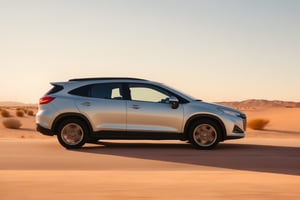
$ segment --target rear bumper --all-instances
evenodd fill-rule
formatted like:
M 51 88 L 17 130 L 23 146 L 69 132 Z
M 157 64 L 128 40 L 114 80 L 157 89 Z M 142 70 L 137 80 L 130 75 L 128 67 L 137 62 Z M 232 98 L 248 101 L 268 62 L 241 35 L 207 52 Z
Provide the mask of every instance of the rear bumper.
M 49 129 L 45 128 L 38 124 L 36 124 L 36 130 L 41 133 L 45 135 L 51 136 L 55 135 L 53 131 Z

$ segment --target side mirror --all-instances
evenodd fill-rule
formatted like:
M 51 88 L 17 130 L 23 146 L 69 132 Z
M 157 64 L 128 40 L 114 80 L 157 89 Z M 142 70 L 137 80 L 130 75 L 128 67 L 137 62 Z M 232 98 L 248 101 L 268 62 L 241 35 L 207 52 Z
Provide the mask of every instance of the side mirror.
M 171 96 L 169 99 L 169 103 L 171 104 L 172 109 L 177 109 L 179 106 L 179 101 L 175 96 Z

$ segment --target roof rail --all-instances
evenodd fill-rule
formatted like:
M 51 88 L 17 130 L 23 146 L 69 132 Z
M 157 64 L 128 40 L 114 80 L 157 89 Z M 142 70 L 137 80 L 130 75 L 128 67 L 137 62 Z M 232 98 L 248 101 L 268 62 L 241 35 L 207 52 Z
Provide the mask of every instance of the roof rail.
M 145 79 L 134 78 L 122 77 L 92 77 L 90 78 L 79 78 L 69 79 L 69 81 L 86 81 L 101 80 L 144 80 L 145 82 Z

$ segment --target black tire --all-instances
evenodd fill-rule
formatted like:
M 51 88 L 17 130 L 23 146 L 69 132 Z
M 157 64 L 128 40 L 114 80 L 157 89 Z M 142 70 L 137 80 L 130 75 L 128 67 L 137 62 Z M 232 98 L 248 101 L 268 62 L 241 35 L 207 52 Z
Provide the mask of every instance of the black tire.
M 60 144 L 66 148 L 69 149 L 79 148 L 83 146 L 86 142 L 88 138 L 89 132 L 87 127 L 85 123 L 81 120 L 77 119 L 71 119 L 73 118 L 65 120 L 59 125 L 57 135 L 57 137 Z
M 189 140 L 190 142 L 195 148 L 205 150 L 214 149 L 212 148 L 216 147 L 220 140 L 221 136 L 221 130 L 217 123 L 209 119 L 201 119 L 192 124 L 192 125 L 189 130 Z

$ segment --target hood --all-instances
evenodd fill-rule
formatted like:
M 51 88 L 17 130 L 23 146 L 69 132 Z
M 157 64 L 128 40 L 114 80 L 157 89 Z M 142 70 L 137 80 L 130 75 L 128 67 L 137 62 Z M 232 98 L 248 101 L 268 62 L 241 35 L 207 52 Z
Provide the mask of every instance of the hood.
M 198 106 L 205 107 L 205 108 L 214 109 L 221 110 L 221 109 L 230 111 L 240 113 L 242 116 L 246 116 L 244 115 L 246 114 L 241 111 L 237 109 L 223 105 L 215 103 L 213 103 L 202 101 L 194 100 L 196 101 L 191 102 L 194 104 Z

